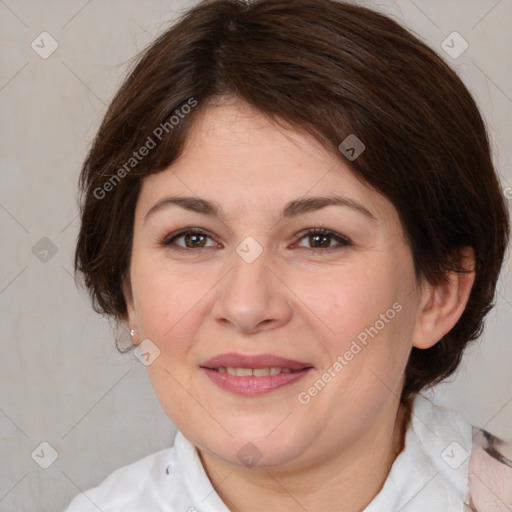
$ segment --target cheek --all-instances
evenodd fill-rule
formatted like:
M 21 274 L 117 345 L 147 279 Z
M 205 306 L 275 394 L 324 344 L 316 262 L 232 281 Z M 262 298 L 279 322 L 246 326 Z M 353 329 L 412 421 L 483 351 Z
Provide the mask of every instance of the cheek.
M 189 370 L 195 363 L 193 351 L 198 324 L 204 319 L 204 308 L 207 303 L 205 295 L 207 283 L 206 279 L 198 279 L 198 275 L 178 274 L 167 269 L 153 266 L 149 271 L 139 274 L 134 285 L 135 294 L 137 294 L 137 315 L 142 335 L 155 343 L 160 351 L 159 357 L 146 368 L 152 385 L 159 401 L 173 422 L 180 424 L 182 411 L 188 411 L 191 407 L 189 390 L 193 389 L 193 375 Z
M 414 319 L 414 307 L 409 303 L 411 298 L 404 290 L 409 290 L 413 281 L 407 269 L 403 269 L 401 273 L 395 273 L 392 266 L 374 264 L 370 270 L 365 266 L 347 268 L 321 276 L 316 276 L 313 282 L 303 282 L 297 294 L 315 312 L 316 323 L 322 330 L 319 339 L 330 358 L 325 361 L 324 370 L 336 374 L 335 385 L 342 393 L 353 392 L 359 396 L 365 392 L 373 393 L 376 387 L 393 387 L 399 384 L 410 350 Z M 336 360 L 338 365 L 332 368 Z
M 190 321 L 191 317 L 197 316 L 197 309 L 208 290 L 212 288 L 214 282 L 210 285 L 207 277 L 197 272 L 191 273 L 176 272 L 169 269 L 147 264 L 133 279 L 133 288 L 139 324 L 143 333 L 147 337 L 162 341 L 179 333 L 183 325 Z
M 169 365 L 167 356 L 164 353 L 147 368 L 148 376 L 157 399 L 170 420 L 176 425 L 186 425 L 191 417 L 200 417 L 205 412 L 201 410 L 200 402 L 191 399 L 191 384 L 186 374 L 179 371 L 179 367 L 173 367 Z
M 306 279 L 301 278 L 291 286 L 296 294 L 313 314 L 312 321 L 321 329 L 329 343 L 343 349 L 346 343 L 353 339 L 367 327 L 373 324 L 380 319 L 380 315 L 386 313 L 397 299 L 399 294 L 392 280 L 389 276 L 389 271 L 381 270 L 374 263 L 372 271 L 368 271 L 368 266 L 355 266 L 329 269 Z

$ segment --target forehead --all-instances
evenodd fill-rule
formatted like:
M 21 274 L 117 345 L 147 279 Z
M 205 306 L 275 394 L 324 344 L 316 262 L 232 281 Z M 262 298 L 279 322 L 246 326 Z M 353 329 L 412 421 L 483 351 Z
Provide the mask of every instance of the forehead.
M 296 128 L 277 125 L 259 111 L 242 102 L 234 100 L 226 103 L 206 107 L 201 111 L 191 127 L 181 156 L 168 169 L 144 178 L 140 198 L 140 209 L 146 211 L 156 202 L 168 193 L 190 196 L 196 196 L 220 203 L 226 211 L 249 212 L 255 209 L 259 211 L 281 208 L 284 204 L 301 197 L 338 194 L 363 204 L 378 218 L 389 221 L 397 220 L 396 210 L 386 198 L 370 189 L 359 180 L 342 156 L 329 151 L 310 135 Z

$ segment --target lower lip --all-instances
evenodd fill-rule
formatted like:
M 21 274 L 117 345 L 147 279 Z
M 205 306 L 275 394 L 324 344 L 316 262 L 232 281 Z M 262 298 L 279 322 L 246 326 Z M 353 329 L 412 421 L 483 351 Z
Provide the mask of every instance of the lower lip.
M 296 382 L 306 376 L 313 369 L 310 368 L 291 373 L 281 373 L 276 375 L 260 376 L 236 376 L 206 368 L 201 368 L 206 374 L 215 384 L 224 389 L 238 394 L 249 395 L 254 395 L 267 393 L 285 386 Z

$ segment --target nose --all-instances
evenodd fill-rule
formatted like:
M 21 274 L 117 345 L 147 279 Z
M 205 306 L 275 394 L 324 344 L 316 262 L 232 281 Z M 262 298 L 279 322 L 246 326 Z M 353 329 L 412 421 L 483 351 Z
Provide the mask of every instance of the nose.
M 290 291 L 284 282 L 283 276 L 279 276 L 279 271 L 272 262 L 273 258 L 264 251 L 256 260 L 250 263 L 246 261 L 235 252 L 233 256 L 233 267 L 221 282 L 213 309 L 214 319 L 225 326 L 246 334 L 273 329 L 287 323 L 292 315 L 292 306 L 290 298 Z

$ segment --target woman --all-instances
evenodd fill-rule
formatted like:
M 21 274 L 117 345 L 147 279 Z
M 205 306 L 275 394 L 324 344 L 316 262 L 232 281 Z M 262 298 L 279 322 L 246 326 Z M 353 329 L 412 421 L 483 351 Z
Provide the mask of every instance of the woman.
M 117 471 L 96 488 L 76 498 L 67 511 L 103 510 L 228 511 L 417 511 L 505 510 L 512 504 L 510 459 L 497 439 L 472 427 L 458 414 L 434 406 L 418 393 L 455 372 L 466 344 L 480 336 L 484 318 L 491 307 L 508 239 L 509 219 L 491 157 L 485 127 L 475 103 L 462 82 L 437 54 L 391 19 L 363 7 L 326 0 L 261 0 L 257 1 L 216 0 L 200 3 L 155 41 L 141 57 L 110 106 L 81 172 L 82 222 L 76 252 L 76 270 L 83 275 L 97 309 L 129 327 L 136 355 L 146 366 L 158 400 L 179 431 L 173 446 Z

